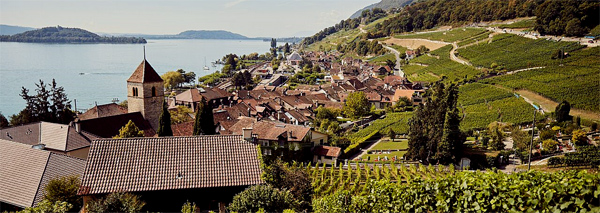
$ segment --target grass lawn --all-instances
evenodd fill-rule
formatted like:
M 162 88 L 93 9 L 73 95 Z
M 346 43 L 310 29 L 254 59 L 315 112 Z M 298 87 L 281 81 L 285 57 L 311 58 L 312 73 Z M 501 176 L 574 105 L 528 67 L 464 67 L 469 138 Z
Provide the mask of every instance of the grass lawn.
M 406 140 L 395 140 L 394 142 L 390 141 L 382 141 L 378 143 L 378 144 L 371 148 L 373 150 L 401 150 L 408 149 L 408 141 Z
M 361 157 L 364 159 L 370 158 L 368 159 L 371 161 L 377 160 L 378 155 L 383 160 L 386 155 L 390 161 L 394 156 L 397 156 L 399 158 L 404 155 L 407 151 L 394 151 L 396 152 L 392 152 L 389 154 L 366 154 Z

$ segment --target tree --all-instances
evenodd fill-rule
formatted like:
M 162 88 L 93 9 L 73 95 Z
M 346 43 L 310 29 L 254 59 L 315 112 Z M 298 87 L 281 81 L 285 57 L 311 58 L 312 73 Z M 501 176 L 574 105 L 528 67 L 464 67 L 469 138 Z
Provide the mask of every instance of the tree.
M 183 78 L 183 83 L 193 84 L 195 82 L 196 74 L 193 72 L 187 72 L 182 69 L 178 69 L 177 72 L 181 74 Z
M 172 90 L 178 87 L 178 85 L 184 82 L 185 80 L 183 76 L 180 72 L 174 71 L 169 71 L 164 74 L 160 77 L 163 79 L 164 83 L 164 87 Z
M 214 118 L 213 117 L 212 107 L 209 102 L 206 101 L 206 99 L 202 98 L 196 112 L 194 128 L 194 135 L 211 135 L 215 134 Z
M 517 127 L 513 127 L 511 130 L 511 134 L 510 135 L 513 141 L 514 146 L 512 147 L 516 147 L 516 149 L 522 150 L 526 150 L 528 149 L 531 137 L 527 132 L 523 131 Z
M 79 210 L 82 205 L 82 197 L 78 196 L 77 192 L 80 186 L 80 179 L 76 176 L 64 176 L 49 181 L 45 188 L 44 199 L 51 203 L 62 202 L 70 203 L 72 208 L 66 210 Z
M 305 210 L 310 211 L 311 201 L 313 193 L 313 188 L 308 173 L 300 167 L 299 167 L 294 164 L 291 166 L 288 164 L 284 164 L 281 159 L 275 159 L 275 160 L 263 162 L 262 170 L 263 169 L 261 177 L 266 183 L 278 189 L 282 190 L 289 191 L 298 205 L 299 210 Z
M 3 128 L 7 127 L 9 126 L 9 122 L 5 116 L 0 112 L 0 129 Z
M 182 105 L 178 105 L 175 110 L 176 111 L 171 111 L 171 124 L 177 124 L 189 121 L 191 118 L 189 114 L 193 112 L 192 111 L 191 109 L 187 107 Z
M 588 145 L 588 139 L 586 133 L 582 130 L 576 130 L 572 132 L 572 140 L 575 145 L 581 146 Z
M 572 117 L 569 115 L 570 111 L 570 107 L 571 109 L 569 102 L 565 101 L 563 101 L 556 107 L 555 112 L 555 114 L 557 122 L 561 122 L 565 121 L 572 120 Z
M 74 119 L 75 113 L 70 110 L 70 102 L 68 99 L 63 87 L 58 87 L 54 79 L 53 79 L 52 84 L 48 84 L 51 88 L 48 90 L 45 83 L 41 80 L 36 85 L 36 95 L 29 95 L 29 90 L 24 87 L 23 86 L 20 95 L 26 102 L 26 107 L 19 114 L 10 116 L 12 125 L 18 125 L 32 122 L 43 121 L 66 124 Z
M 161 114 L 159 118 L 159 126 L 157 132 L 158 136 L 173 136 L 173 133 L 171 127 L 171 117 L 170 113 L 167 108 L 167 105 L 165 101 L 163 101 L 163 109 Z
M 73 209 L 73 205 L 67 202 L 61 201 L 51 202 L 45 199 L 41 201 L 34 207 L 28 207 L 18 212 L 21 213 L 43 213 L 47 212 L 58 213 L 62 213 L 69 212 L 69 210 Z
M 271 48 L 276 48 L 277 46 L 277 42 L 275 38 L 273 38 L 272 37 L 271 42 L 270 44 Z
M 396 134 L 391 128 L 388 133 L 388 135 L 393 142 L 396 136 Z
M 386 65 L 388 66 L 392 69 L 394 69 L 396 65 L 396 62 L 388 59 L 386 61 Z
M 366 96 L 361 90 L 360 92 L 354 92 L 350 93 L 346 99 L 346 102 L 343 108 L 343 111 L 345 115 L 349 117 L 354 119 L 359 118 L 368 114 L 370 105 Z
M 91 213 L 102 212 L 130 212 L 128 213 L 136 212 L 140 212 L 140 211 L 146 203 L 140 199 L 141 197 L 130 193 L 120 192 L 113 192 L 100 199 L 90 201 L 86 206 L 86 210 Z
M 142 137 L 144 136 L 144 131 L 139 129 L 132 120 L 129 120 L 129 122 L 119 130 L 119 134 L 113 137 L 114 138 L 116 139 L 121 138 Z
M 505 135 L 502 129 L 503 125 L 499 122 L 495 121 L 488 125 L 488 132 L 492 140 L 490 147 L 495 150 L 503 150 L 505 146 L 503 142 L 504 137 L 505 139 Z
M 234 212 L 256 212 L 262 209 L 265 212 L 282 212 L 283 210 L 292 208 L 294 206 L 294 202 L 292 196 L 288 191 L 282 190 L 277 189 L 270 185 L 256 185 L 250 187 L 236 195 L 234 197 L 232 201 L 228 207 L 228 210 Z
M 409 121 L 409 147 L 405 156 L 410 159 L 419 160 L 425 163 L 435 163 L 448 164 L 458 160 L 462 150 L 462 143 L 465 137 L 458 127 L 460 126 L 460 117 L 456 106 L 458 98 L 458 90 L 456 85 L 451 84 L 446 88 L 442 82 L 436 82 L 428 91 L 425 103 L 419 106 L 413 116 Z
M 284 53 L 286 54 L 290 53 L 290 47 L 288 43 L 286 42 L 283 49 Z
M 552 152 L 556 150 L 556 146 L 558 145 L 558 142 L 554 140 L 550 139 L 542 141 L 542 145 L 543 149 L 548 151 Z

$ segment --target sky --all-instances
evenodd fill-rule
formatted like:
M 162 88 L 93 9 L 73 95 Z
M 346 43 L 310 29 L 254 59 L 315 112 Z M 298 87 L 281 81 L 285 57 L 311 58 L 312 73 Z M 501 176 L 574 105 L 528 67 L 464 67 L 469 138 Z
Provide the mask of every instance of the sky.
M 159 34 L 175 34 L 187 30 L 225 30 L 251 37 L 283 37 L 311 35 L 342 20 L 346 19 L 356 11 L 380 0 L 60 0 L 0 0 L 0 24 L 39 28 L 49 26 L 57 26 L 82 28 L 97 33 Z

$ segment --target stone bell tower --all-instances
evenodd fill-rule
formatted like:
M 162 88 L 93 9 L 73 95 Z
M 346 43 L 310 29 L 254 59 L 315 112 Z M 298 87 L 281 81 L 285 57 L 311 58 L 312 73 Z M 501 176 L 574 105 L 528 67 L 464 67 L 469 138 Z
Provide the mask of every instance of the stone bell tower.
M 159 117 L 162 111 L 162 107 L 164 99 L 164 87 L 163 80 L 146 60 L 144 51 L 144 59 L 129 78 L 127 81 L 127 88 L 128 112 L 140 112 L 143 116 L 150 124 L 154 130 L 157 130 L 159 123 Z

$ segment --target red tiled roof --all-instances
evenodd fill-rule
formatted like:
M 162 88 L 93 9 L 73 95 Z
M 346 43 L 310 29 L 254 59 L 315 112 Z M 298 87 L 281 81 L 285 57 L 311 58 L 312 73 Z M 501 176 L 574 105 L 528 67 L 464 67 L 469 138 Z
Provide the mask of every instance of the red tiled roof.
M 182 137 L 112 139 L 97 140 L 92 143 L 85 171 L 82 177 L 82 182 L 78 195 L 87 195 L 108 193 L 117 191 L 134 192 L 217 187 L 254 185 L 264 183 L 260 178 L 261 172 L 258 156 L 257 146 L 244 140 L 238 135 L 216 135 L 212 136 Z
M 85 166 L 85 161 L 80 159 L 70 157 L 42 150 L 34 149 L 27 145 L 0 139 L 0 201 L 22 207 L 28 207 L 35 206 L 41 199 L 45 190 L 45 186 L 49 180 L 62 176 L 82 174 Z
M 129 78 L 126 82 L 142 83 L 147 82 L 163 82 L 163 80 L 156 72 L 148 62 L 144 59 Z
M 98 105 L 91 108 L 84 113 L 77 116 L 80 120 L 85 120 L 95 118 L 104 117 L 122 114 L 128 113 L 128 110 L 115 103 L 109 103 L 111 104 Z
M 177 124 L 172 124 L 171 127 L 173 132 L 173 136 L 192 136 L 193 134 L 193 128 L 195 121 L 187 121 L 189 122 L 185 122 Z
M 341 148 L 337 147 L 325 146 L 316 146 L 315 148 L 314 146 L 313 153 L 316 155 L 320 156 L 335 157 L 339 157 L 341 153 Z

